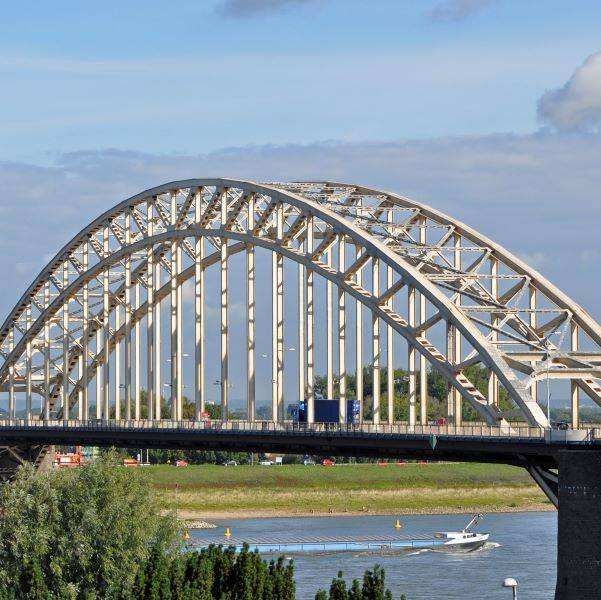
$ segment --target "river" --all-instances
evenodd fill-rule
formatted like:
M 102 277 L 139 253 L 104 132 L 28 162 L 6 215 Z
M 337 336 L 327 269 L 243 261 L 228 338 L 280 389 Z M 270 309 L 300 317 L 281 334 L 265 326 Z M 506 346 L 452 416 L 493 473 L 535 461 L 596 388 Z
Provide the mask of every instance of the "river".
M 511 599 L 511 591 L 500 586 L 504 577 L 515 577 L 519 582 L 518 597 L 522 600 L 547 600 L 553 597 L 555 584 L 557 515 L 553 512 L 532 512 L 525 513 L 488 514 L 479 529 L 491 533 L 490 542 L 484 549 L 468 554 L 422 551 L 391 555 L 342 553 L 321 555 L 300 555 L 294 557 L 297 586 L 297 599 L 312 600 L 319 587 L 328 587 L 332 578 L 341 570 L 349 581 L 377 563 L 385 567 L 387 584 L 396 600 L 404 592 L 408 600 L 453 599 Z M 395 516 L 353 516 L 349 517 L 297 518 L 228 520 L 216 522 L 220 527 L 214 530 L 194 531 L 192 536 L 224 542 L 223 527 L 230 526 L 237 539 L 248 537 L 313 536 L 394 534 Z M 403 534 L 409 534 L 461 529 L 472 515 L 416 515 L 401 517 Z

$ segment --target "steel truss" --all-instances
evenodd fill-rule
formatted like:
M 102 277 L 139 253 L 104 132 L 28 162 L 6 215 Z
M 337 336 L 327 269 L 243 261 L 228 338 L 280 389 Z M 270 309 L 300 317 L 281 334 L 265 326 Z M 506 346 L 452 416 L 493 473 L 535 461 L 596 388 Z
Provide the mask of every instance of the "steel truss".
M 394 421 L 394 343 L 401 335 L 407 346 L 409 425 L 427 424 L 428 378 L 432 368 L 443 376 L 449 387 L 447 411 L 450 422 L 460 426 L 464 404 L 469 403 L 488 424 L 509 427 L 498 398 L 502 388 L 528 424 L 547 428 L 547 418 L 537 401 L 539 382 L 562 377 L 571 381 L 573 427 L 577 428 L 581 391 L 601 405 L 601 327 L 580 307 L 524 262 L 467 226 L 431 208 L 398 195 L 354 185 L 326 182 L 260 183 L 223 179 L 200 179 L 169 183 L 136 195 L 103 214 L 71 240 L 40 273 L 11 312 L 0 330 L 0 391 L 8 396 L 8 418 L 17 417 L 17 399 L 24 399 L 25 419 L 140 419 L 144 387 L 149 419 L 181 420 L 183 392 L 182 351 L 183 311 L 182 285 L 190 279 L 194 285 L 194 336 L 194 401 L 197 420 L 205 410 L 205 270 L 212 265 L 220 266 L 221 407 L 223 420 L 228 419 L 229 385 L 229 258 L 235 254 L 245 253 L 247 310 L 246 333 L 248 420 L 256 419 L 255 395 L 255 248 L 273 251 L 272 321 L 273 337 L 272 421 L 284 420 L 284 260 L 298 263 L 299 396 L 307 400 L 309 422 L 314 421 L 315 335 L 315 276 L 326 279 L 327 386 L 330 396 L 338 384 L 340 422 L 345 420 L 349 350 L 347 320 L 349 301 L 356 304 L 356 364 L 373 366 L 373 422 L 380 422 L 380 407 L 386 403 L 389 423 Z M 488 392 L 484 395 L 466 375 L 467 368 L 480 363 L 488 374 Z M 367 313 L 372 323 L 371 357 L 363 357 L 363 319 Z M 169 303 L 170 334 L 168 344 L 162 343 L 161 302 Z M 171 371 L 168 383 L 161 379 L 162 347 L 167 345 Z M 357 369 L 357 396 L 363 412 L 365 402 L 361 369 Z M 386 398 L 380 398 L 380 371 L 387 366 Z M 168 386 L 169 414 L 162 414 L 161 395 Z M 387 341 L 384 361 L 382 327 Z M 34 407 L 34 398 L 41 401 L 41 411 Z

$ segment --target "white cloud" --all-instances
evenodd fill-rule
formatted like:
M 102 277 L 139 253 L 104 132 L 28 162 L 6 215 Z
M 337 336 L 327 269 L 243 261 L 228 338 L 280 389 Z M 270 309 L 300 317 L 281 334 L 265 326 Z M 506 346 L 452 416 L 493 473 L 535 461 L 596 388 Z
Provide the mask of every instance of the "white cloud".
M 4 293 L 0 296 L 0 314 L 6 314 L 30 281 L 34 272 L 71 237 L 95 217 L 124 198 L 164 182 L 185 178 L 218 176 L 256 180 L 327 179 L 361 183 L 407 195 L 452 214 L 534 263 L 542 272 L 594 313 L 601 288 L 597 282 L 598 260 L 582 260 L 601 250 L 597 231 L 601 216 L 601 171 L 597 166 L 601 150 L 601 135 L 566 136 L 558 134 L 494 135 L 391 142 L 338 143 L 232 148 L 204 155 L 159 155 L 111 150 L 64 153 L 52 167 L 0 162 L 2 222 L 0 265 Z
M 436 5 L 426 14 L 431 21 L 438 22 L 455 22 L 462 21 L 481 12 L 495 3 L 496 0 L 447 0 Z
M 599 131 L 601 124 L 601 52 L 592 55 L 576 70 L 568 81 L 560 88 L 548 91 L 540 98 L 538 106 L 538 117 L 541 122 L 550 125 L 559 130 L 572 131 Z

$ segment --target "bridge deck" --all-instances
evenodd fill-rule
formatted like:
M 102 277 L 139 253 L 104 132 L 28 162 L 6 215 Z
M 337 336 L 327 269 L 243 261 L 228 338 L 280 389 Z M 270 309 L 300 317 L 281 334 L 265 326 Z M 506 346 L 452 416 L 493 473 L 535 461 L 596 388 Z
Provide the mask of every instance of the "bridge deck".
M 525 460 L 547 467 L 554 468 L 559 450 L 571 448 L 600 450 L 601 445 L 601 430 L 597 428 L 572 431 L 554 431 L 528 427 L 493 427 L 482 425 L 457 427 L 451 426 L 424 426 L 357 424 L 310 424 L 237 421 L 215 422 L 173 421 L 79 421 L 37 420 L 27 421 L 15 419 L 0 421 L 0 445 L 67 444 L 161 448 L 215 449 L 259 452 L 263 451 L 341 456 L 372 456 L 376 457 L 489 462 L 524 465 Z

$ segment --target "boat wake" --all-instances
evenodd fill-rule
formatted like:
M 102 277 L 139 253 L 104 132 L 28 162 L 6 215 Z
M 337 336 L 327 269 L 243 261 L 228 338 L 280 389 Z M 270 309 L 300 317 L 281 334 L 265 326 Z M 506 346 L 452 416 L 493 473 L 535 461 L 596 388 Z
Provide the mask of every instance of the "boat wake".
M 501 545 L 500 543 L 494 542 L 486 542 L 482 547 L 474 551 L 475 552 L 479 552 L 489 550 L 500 547 Z

